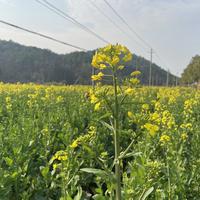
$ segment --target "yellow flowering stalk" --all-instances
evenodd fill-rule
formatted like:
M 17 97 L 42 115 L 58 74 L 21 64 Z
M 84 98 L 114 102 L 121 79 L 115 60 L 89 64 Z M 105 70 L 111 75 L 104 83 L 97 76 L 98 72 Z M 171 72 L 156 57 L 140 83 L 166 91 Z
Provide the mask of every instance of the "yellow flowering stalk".
M 106 46 L 106 47 L 98 49 L 97 51 L 93 57 L 92 62 L 92 66 L 100 70 L 102 70 L 108 68 L 112 69 L 113 70 L 118 70 L 123 69 L 124 64 L 132 59 L 132 55 L 130 51 L 124 46 L 119 44 L 113 45 L 110 44 Z
M 187 141 L 186 140 L 188 137 L 189 136 L 185 133 L 183 133 L 181 134 L 181 138 L 183 141 Z
M 163 134 L 160 138 L 160 142 L 163 144 L 165 144 L 169 142 L 170 142 L 171 139 L 170 136 L 169 136 L 165 134 Z
M 91 94 L 90 97 L 90 102 L 93 104 L 97 103 L 99 100 L 95 95 L 96 94 Z
M 137 70 L 138 71 L 133 71 L 131 74 L 131 76 L 138 76 L 142 73 L 141 72 Z
M 66 151 L 62 150 L 59 151 L 58 150 L 52 158 L 50 162 L 52 163 L 54 160 L 65 161 L 68 159 L 68 155 Z
M 87 143 L 89 142 L 96 137 L 96 127 L 92 126 L 90 126 L 87 134 L 79 136 L 78 138 L 74 140 L 70 146 L 73 150 L 74 149 L 83 143 Z
M 131 78 L 130 81 L 131 84 L 134 85 L 138 85 L 140 82 L 140 80 L 136 78 Z
M 160 131 L 159 130 L 159 127 L 156 125 L 148 123 L 147 122 L 144 126 L 144 128 L 146 128 L 149 132 L 150 135 L 153 136 L 157 133 L 156 132 Z
M 102 80 L 102 79 L 104 75 L 102 72 L 100 72 L 96 75 L 92 75 L 91 78 L 93 81 L 98 81 Z
M 121 183 L 120 154 L 120 120 L 120 102 L 118 98 L 119 94 L 119 89 L 118 70 L 122 70 L 127 62 L 131 60 L 132 58 L 132 53 L 124 46 L 119 44 L 113 45 L 110 44 L 106 46 L 106 47 L 98 49 L 93 57 L 92 62 L 93 63 L 91 63 L 93 67 L 98 69 L 99 70 L 103 70 L 105 69 L 110 70 L 113 83 L 113 89 L 114 89 L 113 93 L 114 97 L 113 108 L 110 109 L 110 105 L 109 103 L 109 108 L 112 112 L 112 118 L 113 122 L 111 126 L 113 126 L 114 145 L 115 153 L 115 176 L 116 180 L 115 187 L 116 188 L 115 195 L 117 200 L 121 200 Z M 94 95 L 91 100 L 95 105 L 94 109 L 97 111 L 99 110 L 101 105 L 101 101 L 96 99 Z M 102 80 L 102 78 L 104 74 L 100 71 L 97 75 L 94 75 L 91 77 L 93 81 L 97 80 Z M 125 94 L 131 94 L 133 91 L 133 89 L 129 88 L 125 91 Z

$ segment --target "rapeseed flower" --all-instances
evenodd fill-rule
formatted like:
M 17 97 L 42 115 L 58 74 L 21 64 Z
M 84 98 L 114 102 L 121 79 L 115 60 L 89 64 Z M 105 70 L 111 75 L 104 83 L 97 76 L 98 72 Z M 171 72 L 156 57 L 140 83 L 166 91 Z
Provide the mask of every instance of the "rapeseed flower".
M 129 87 L 130 88 L 128 88 L 123 92 L 128 95 L 132 95 L 134 93 L 134 89 Z
M 186 133 L 182 133 L 181 136 L 181 138 L 184 142 L 188 137 L 188 135 Z
M 106 47 L 98 49 L 92 59 L 92 66 L 100 70 L 102 70 L 108 68 L 115 69 L 119 70 L 124 68 L 124 64 L 132 59 L 132 55 L 131 53 L 126 47 L 119 44 L 113 45 L 110 44 L 106 46 Z M 97 77 L 92 77 L 95 78 L 99 78 Z
M 168 141 L 169 143 L 171 139 L 170 136 L 166 135 L 167 134 L 163 134 L 160 138 L 160 142 L 164 144 L 168 143 Z
M 95 104 L 94 109 L 96 111 L 100 110 L 101 103 L 99 102 Z
M 140 80 L 136 78 L 131 78 L 130 81 L 131 84 L 136 85 L 140 83 Z
M 129 110 L 127 114 L 129 118 L 133 119 L 134 117 L 133 113 L 130 111 Z
M 96 75 L 92 75 L 91 78 L 93 81 L 98 81 L 102 80 L 102 79 L 104 75 L 102 72 L 100 72 Z
M 141 72 L 137 70 L 138 71 L 134 71 L 129 75 L 134 76 L 138 76 L 142 73 Z
M 58 151 L 57 151 L 54 155 L 49 162 L 51 164 L 55 161 L 53 160 L 66 161 L 68 159 L 68 155 L 66 151 L 62 150 Z
M 159 130 L 159 127 L 156 125 L 148 123 L 147 122 L 144 126 L 149 132 L 150 135 L 153 136 L 157 133 L 156 132 L 160 131 Z

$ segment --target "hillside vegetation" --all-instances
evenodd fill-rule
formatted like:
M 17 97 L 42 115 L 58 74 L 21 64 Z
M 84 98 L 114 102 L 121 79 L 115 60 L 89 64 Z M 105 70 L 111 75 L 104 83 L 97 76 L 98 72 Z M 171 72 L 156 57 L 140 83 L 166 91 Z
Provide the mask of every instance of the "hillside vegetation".
M 90 62 L 94 51 L 82 52 L 75 52 L 67 54 L 57 54 L 49 50 L 33 47 L 29 47 L 21 45 L 11 41 L 6 41 L 0 40 L 0 81 L 7 82 L 36 82 L 40 83 L 51 82 L 62 82 L 68 84 L 90 84 L 91 82 L 90 78 L 91 74 L 91 66 Z M 140 56 L 134 55 L 133 60 L 129 64 L 122 74 L 124 77 L 137 68 L 142 72 L 140 78 L 142 84 L 148 84 L 149 80 L 149 61 Z M 152 73 L 153 75 L 152 79 L 153 85 L 166 85 L 167 72 L 160 67 L 153 63 L 152 68 Z M 170 74 L 169 79 L 169 84 L 171 85 L 175 84 L 175 76 Z

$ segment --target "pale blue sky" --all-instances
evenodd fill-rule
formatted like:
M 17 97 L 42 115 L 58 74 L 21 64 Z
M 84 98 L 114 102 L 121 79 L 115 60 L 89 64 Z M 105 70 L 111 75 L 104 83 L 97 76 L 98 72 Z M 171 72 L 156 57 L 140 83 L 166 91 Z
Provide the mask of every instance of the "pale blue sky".
M 190 61 L 193 56 L 200 53 L 200 0 L 107 0 L 127 21 L 133 29 L 153 47 L 158 54 L 160 58 L 154 55 L 153 60 L 164 68 L 169 69 L 172 73 L 180 75 L 183 70 Z M 103 42 L 60 17 L 43 7 L 34 0 L 0 0 L 0 19 L 13 23 L 17 25 L 49 35 L 72 44 L 80 46 L 87 49 L 94 49 L 98 47 L 105 46 Z M 89 3 L 89 0 L 48 0 L 51 2 L 100 35 L 113 44 L 117 42 L 128 46 L 132 52 L 149 59 L 149 49 L 146 47 L 133 35 L 131 40 L 123 33 L 117 29 Z M 12 40 L 27 45 L 37 46 L 43 48 L 47 48 L 59 53 L 67 53 L 75 50 L 73 49 L 53 42 L 6 26 L 0 23 L 0 39 Z M 127 28 L 111 11 L 102 0 L 92 0 L 123 29 L 130 35 L 132 34 Z

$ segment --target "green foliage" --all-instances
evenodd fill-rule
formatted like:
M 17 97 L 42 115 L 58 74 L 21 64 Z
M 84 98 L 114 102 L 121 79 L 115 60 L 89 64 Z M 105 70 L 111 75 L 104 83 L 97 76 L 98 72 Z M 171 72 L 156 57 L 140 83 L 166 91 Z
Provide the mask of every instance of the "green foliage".
M 181 78 L 181 81 L 186 84 L 195 83 L 196 81 L 196 83 L 200 82 L 200 56 L 196 55 L 197 56 L 193 57 L 190 63 L 184 71 Z
M 90 51 L 86 52 L 75 52 L 63 55 L 54 53 L 48 50 L 32 47 L 28 47 L 9 41 L 9 42 L 0 40 L 0 80 L 4 82 L 34 82 L 38 83 L 55 82 L 60 82 L 68 84 L 90 84 L 91 82 L 90 78 L 91 74 L 91 62 L 92 56 L 94 52 Z M 140 77 L 141 83 L 148 85 L 149 73 L 149 61 L 140 56 L 134 55 L 133 61 L 129 63 L 127 68 L 122 72 L 121 76 L 126 76 L 130 74 L 133 70 L 139 69 L 142 73 Z M 166 85 L 167 72 L 155 64 L 152 64 L 152 74 L 154 75 L 152 78 L 153 85 Z M 175 84 L 175 76 L 170 74 L 169 80 L 169 84 L 171 85 Z M 111 83 L 110 81 L 104 80 L 105 84 Z
M 94 106 L 86 94 L 92 88 L 84 86 L 70 86 L 66 87 L 60 86 L 22 85 L 21 84 L 11 85 L 0 84 L 0 101 L 1 105 L 0 114 L 0 199 L 4 200 L 51 199 L 58 200 L 62 198 L 65 191 L 68 199 L 93 199 L 112 199 L 113 189 L 113 173 L 107 173 L 113 170 L 113 147 L 111 127 L 102 125 L 102 118 L 109 125 L 109 117 L 102 108 L 98 112 L 94 111 Z M 127 96 L 129 104 L 125 103 L 120 113 L 121 126 L 123 130 L 120 134 L 121 140 L 120 144 L 122 153 L 133 139 L 135 144 L 129 149 L 129 153 L 120 164 L 123 172 L 122 176 L 123 180 L 122 191 L 123 198 L 129 200 L 143 198 L 148 194 L 147 199 L 151 200 L 184 199 L 200 199 L 200 167 L 200 150 L 199 146 L 200 136 L 200 118 L 199 114 L 200 106 L 200 92 L 196 90 L 183 88 L 136 88 L 133 94 Z M 156 124 L 160 128 L 153 137 L 144 126 L 147 123 Z M 50 163 L 52 158 L 60 150 L 67 152 L 67 160 L 61 161 L 57 159 Z M 167 116 L 167 123 L 174 117 L 175 123 L 172 128 L 166 124 L 166 110 L 172 114 Z M 160 140 L 163 133 L 168 135 L 171 140 L 163 144 Z M 112 93 L 105 93 L 109 100 L 113 98 Z M 75 148 L 71 146 L 74 141 L 79 141 Z M 134 114 L 127 116 L 128 111 Z M 85 168 L 89 173 L 81 171 Z M 96 133 L 91 136 L 91 130 Z M 100 174 L 99 178 L 95 173 Z M 90 129 L 95 126 L 95 130 Z M 95 168 L 101 171 L 93 170 Z

